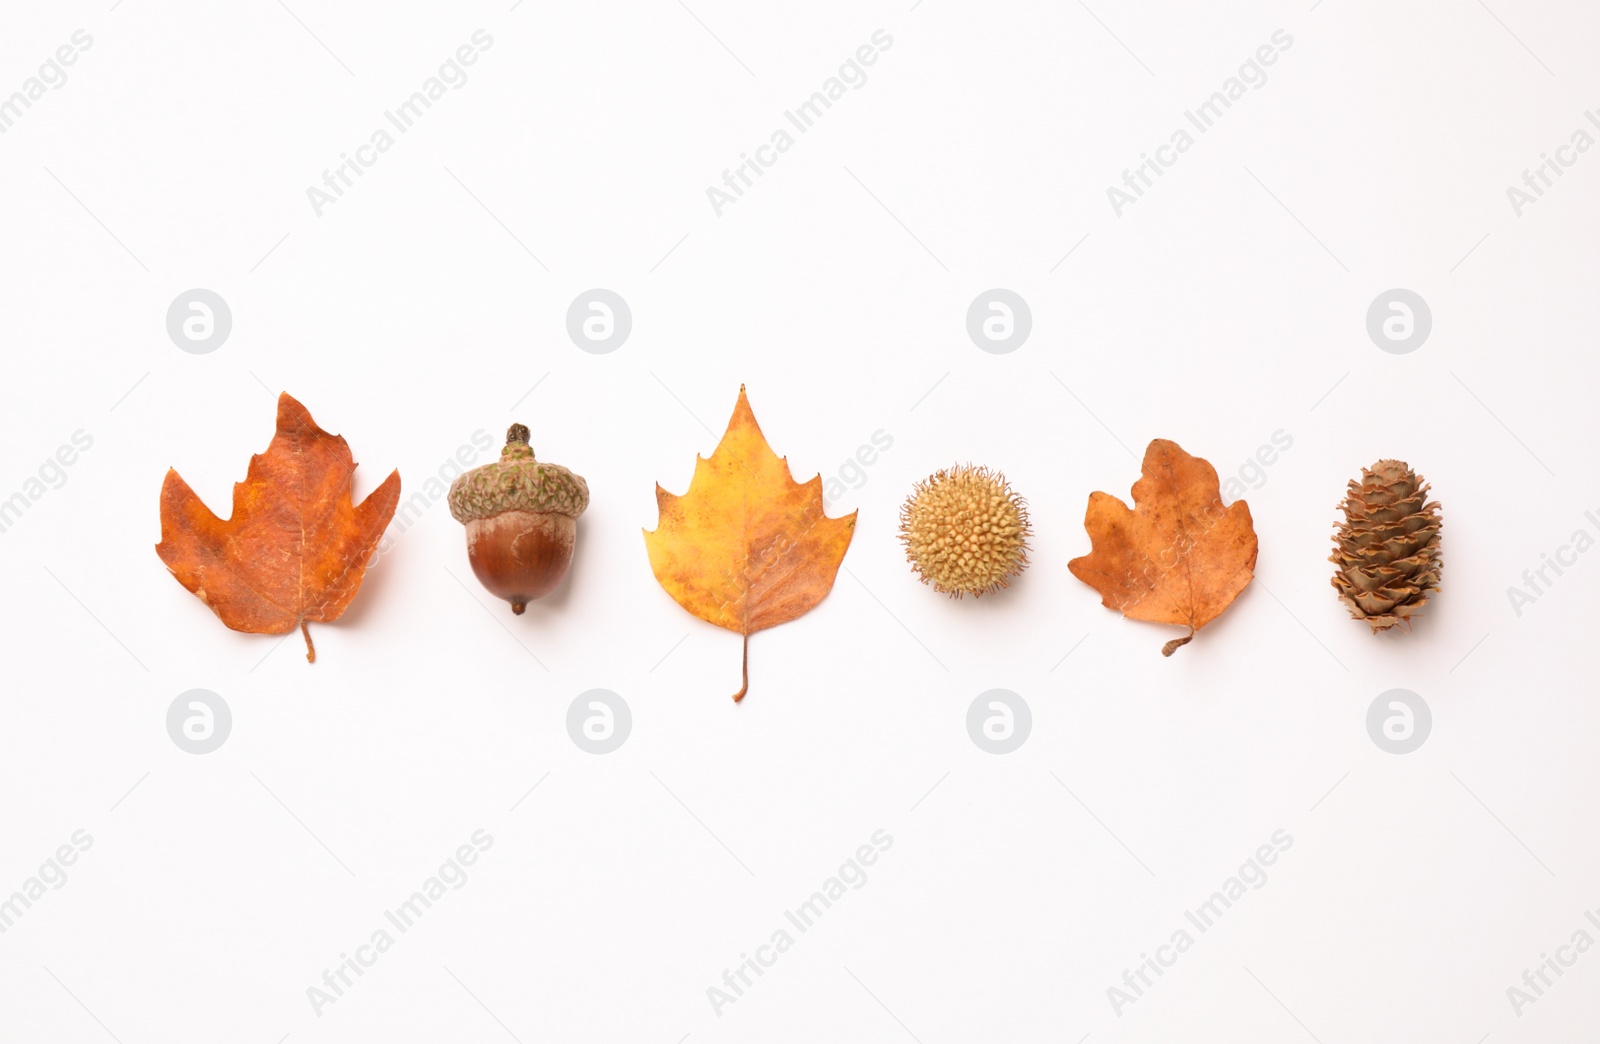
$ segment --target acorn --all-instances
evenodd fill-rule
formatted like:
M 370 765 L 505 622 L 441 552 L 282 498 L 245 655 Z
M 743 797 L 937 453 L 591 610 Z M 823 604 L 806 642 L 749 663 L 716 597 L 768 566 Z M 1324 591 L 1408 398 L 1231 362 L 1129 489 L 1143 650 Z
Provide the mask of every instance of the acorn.
M 1025 501 L 1012 490 L 1002 473 L 983 467 L 961 465 L 940 471 L 917 484 L 901 510 L 899 535 L 914 573 L 937 591 L 958 598 L 967 593 L 977 597 L 1006 587 L 1026 566 L 1030 525 Z
M 465 525 L 470 565 L 481 584 L 495 596 L 510 601 L 513 614 L 523 614 L 527 603 L 551 592 L 566 575 L 574 552 L 577 519 L 588 506 L 589 495 L 586 480 L 563 466 L 536 460 L 529 442 L 530 430 L 521 423 L 511 425 L 500 459 L 457 476 L 447 494 L 452 517 Z

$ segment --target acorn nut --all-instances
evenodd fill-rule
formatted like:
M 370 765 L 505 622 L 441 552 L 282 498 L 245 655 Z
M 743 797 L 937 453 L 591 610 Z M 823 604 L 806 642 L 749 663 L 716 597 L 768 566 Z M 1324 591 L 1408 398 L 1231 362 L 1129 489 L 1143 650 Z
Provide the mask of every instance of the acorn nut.
M 573 556 L 577 518 L 588 506 L 589 495 L 586 480 L 563 466 L 537 461 L 529 444 L 530 430 L 523 424 L 512 424 L 500 459 L 457 476 L 447 495 L 452 517 L 465 525 L 469 560 L 474 573 L 487 591 L 510 602 L 513 614 L 523 614 L 527 603 L 552 591 L 564 578 Z

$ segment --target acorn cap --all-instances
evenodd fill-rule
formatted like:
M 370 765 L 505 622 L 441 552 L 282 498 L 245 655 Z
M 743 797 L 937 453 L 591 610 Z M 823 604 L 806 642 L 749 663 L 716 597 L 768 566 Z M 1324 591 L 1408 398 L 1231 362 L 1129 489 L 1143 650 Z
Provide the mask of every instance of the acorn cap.
M 454 480 L 447 494 L 451 515 L 461 523 L 490 518 L 512 510 L 562 514 L 576 519 L 587 508 L 589 497 L 587 484 L 583 478 L 563 466 L 537 461 L 529 444 L 529 429 L 523 424 L 513 424 L 508 431 L 506 444 L 499 460 L 468 471 Z

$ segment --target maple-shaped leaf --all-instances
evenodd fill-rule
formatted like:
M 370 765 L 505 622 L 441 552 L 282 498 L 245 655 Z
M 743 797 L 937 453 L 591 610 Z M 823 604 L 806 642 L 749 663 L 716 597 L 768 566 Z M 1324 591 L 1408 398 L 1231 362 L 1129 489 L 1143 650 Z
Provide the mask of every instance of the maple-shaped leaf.
M 742 387 L 727 430 L 710 458 L 699 457 L 688 492 L 680 497 L 657 485 L 659 528 L 644 533 L 651 566 L 659 583 L 683 607 L 697 617 L 745 636 L 741 688 L 732 699 L 739 702 L 748 690 L 748 635 L 793 620 L 817 605 L 831 589 L 855 528 L 856 512 L 840 518 L 825 517 L 820 475 L 801 485 L 793 480 L 785 458 L 778 457 L 764 438 Z
M 235 631 L 281 635 L 299 626 L 306 640 L 308 662 L 316 658 L 307 623 L 333 621 L 343 613 L 359 589 L 367 563 L 396 508 L 401 482 L 396 470 L 358 506 L 351 501 L 351 476 L 356 466 L 345 439 L 319 429 L 304 406 L 284 392 L 278 399 L 276 434 L 265 453 L 252 456 L 245 481 L 235 484 L 232 517 L 224 521 L 212 513 L 174 469 L 168 469 L 159 501 L 163 538 L 155 549 L 172 574 Z
M 1217 473 L 1207 461 L 1190 455 L 1174 442 L 1157 438 L 1148 445 L 1142 466 L 1142 478 L 1131 488 L 1135 508 L 1104 492 L 1091 493 L 1084 524 L 1092 543 L 1091 553 L 1068 562 L 1072 574 L 1101 593 L 1104 605 L 1136 620 L 1188 625 L 1189 635 L 1167 642 L 1162 651 L 1167 656 L 1193 638 L 1195 632 L 1223 612 L 1252 579 L 1258 546 L 1248 505 L 1242 500 L 1223 507 Z

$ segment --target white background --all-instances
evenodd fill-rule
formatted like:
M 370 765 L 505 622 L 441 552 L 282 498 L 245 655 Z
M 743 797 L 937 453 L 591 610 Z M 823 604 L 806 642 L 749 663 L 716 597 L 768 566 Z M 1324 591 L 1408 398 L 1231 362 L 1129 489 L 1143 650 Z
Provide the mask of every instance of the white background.
M 82 428 L 94 444 L 0 539 L 5 645 L 0 895 L 20 887 L 76 829 L 94 845 L 0 940 L 0 1038 L 22 1041 L 943 1041 L 1592 1041 L 1600 1021 L 1600 954 L 1587 954 L 1519 1017 L 1506 992 L 1600 908 L 1594 648 L 1600 555 L 1585 555 L 1518 617 L 1506 591 L 1582 528 L 1598 536 L 1594 249 L 1600 155 L 1587 154 L 1519 218 L 1505 192 L 1600 104 L 1600 17 L 1580 3 L 1453 0 L 961 5 L 948 0 L 762 7 L 716 0 L 438 5 L 107 1 L 7 7 L 0 39 L 0 95 L 16 90 L 79 28 L 94 44 L 0 139 L 3 498 Z M 280 389 L 353 446 L 360 497 L 397 466 L 409 498 L 475 431 L 528 422 L 537 453 L 586 475 L 592 492 L 568 585 L 517 619 L 472 581 L 459 528 L 439 502 L 393 542 L 308 666 L 298 640 L 230 633 L 156 559 L 158 489 L 172 465 L 218 513 L 269 436 Z M 740 639 L 686 614 L 653 581 L 639 531 L 656 525 L 654 482 L 679 493 L 725 423 L 741 381 L 772 444 L 801 478 L 832 475 L 881 428 L 894 443 L 832 510 L 861 512 L 835 591 L 811 614 L 751 640 L 751 695 L 736 707 Z M 1090 490 L 1128 495 L 1145 442 L 1167 436 L 1234 475 L 1279 428 L 1294 441 L 1247 496 L 1261 541 L 1257 581 L 1187 648 L 1158 655 L 1176 629 L 1123 621 L 1069 574 Z M 1374 637 L 1335 600 L 1325 556 L 1344 483 L 1380 456 L 1411 461 L 1444 504 L 1445 590 L 1410 633 Z M 915 583 L 895 538 L 896 509 L 916 478 L 961 459 L 1001 467 L 1032 506 L 1033 565 L 1009 592 L 957 604 Z M 705 192 L 880 28 L 894 40 L 869 74 L 720 218 Z M 1105 192 L 1280 28 L 1294 43 L 1219 124 L 1119 218 Z M 305 193 L 481 27 L 494 42 L 449 94 L 319 218 Z M 469 875 L 319 1016 L 306 993 L 479 828 L 495 840 Z M 879 828 L 895 840 L 867 877 L 720 1015 L 706 993 Z M 1120 1016 L 1106 994 L 1278 829 L 1295 840 L 1266 878 Z M 964 326 L 968 304 L 991 286 L 1019 292 L 1033 309 L 1032 336 L 1010 355 L 980 352 Z M 1411 288 L 1432 306 L 1432 336 L 1409 355 L 1381 352 L 1365 332 L 1367 306 L 1390 287 Z M 566 336 L 567 306 L 590 286 L 626 297 L 635 327 L 620 351 L 588 355 Z M 967 705 L 995 686 L 1028 700 L 1034 732 L 1015 754 L 987 755 L 966 734 Z M 582 753 L 564 726 L 574 696 L 600 686 L 627 699 L 634 732 L 615 754 Z M 227 699 L 234 732 L 215 754 L 186 754 L 166 734 L 168 704 L 196 686 Z M 226 298 L 234 329 L 213 354 L 180 352 L 165 331 L 168 304 L 194 286 Z M 1385 754 L 1367 736 L 1367 706 L 1396 686 L 1428 701 L 1434 731 L 1415 754 Z

